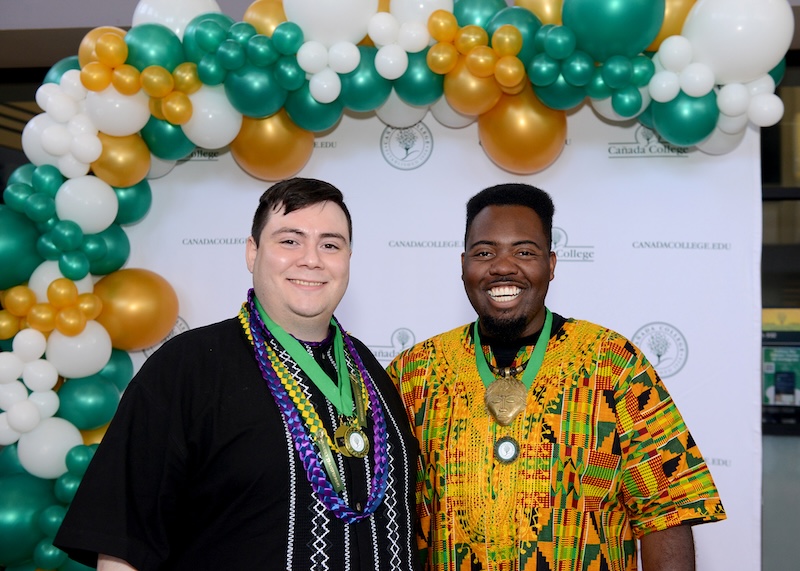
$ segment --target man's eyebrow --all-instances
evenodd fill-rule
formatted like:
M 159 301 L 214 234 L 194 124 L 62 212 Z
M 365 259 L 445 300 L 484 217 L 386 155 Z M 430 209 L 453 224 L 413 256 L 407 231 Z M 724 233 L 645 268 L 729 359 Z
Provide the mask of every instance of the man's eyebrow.
M 470 244 L 469 248 L 482 245 L 487 246 L 494 246 L 498 245 L 498 242 L 490 240 L 479 240 Z M 529 245 L 533 245 L 537 247 L 541 247 L 536 240 L 520 240 L 510 244 L 513 246 Z
M 301 229 L 292 227 L 282 227 L 275 230 L 272 234 L 274 236 L 281 234 L 293 234 L 304 237 L 308 236 L 307 232 Z M 325 232 L 320 234 L 320 237 L 324 239 L 339 239 L 347 243 L 347 240 L 343 234 L 336 232 Z

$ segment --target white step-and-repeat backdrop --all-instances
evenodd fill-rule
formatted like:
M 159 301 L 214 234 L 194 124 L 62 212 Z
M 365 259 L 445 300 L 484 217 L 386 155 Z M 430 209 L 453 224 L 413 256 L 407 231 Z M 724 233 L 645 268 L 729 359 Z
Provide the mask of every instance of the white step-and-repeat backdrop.
M 402 137 L 376 118 L 345 117 L 335 130 L 317 138 L 314 153 L 299 175 L 328 180 L 343 190 L 355 221 L 351 284 L 337 314 L 343 325 L 366 343 L 383 364 L 408 345 L 475 318 L 459 280 L 466 200 L 483 188 L 500 182 L 525 181 L 549 190 L 556 204 L 553 238 L 558 262 L 547 305 L 562 315 L 588 319 L 613 328 L 636 342 L 656 366 L 682 411 L 713 472 L 730 519 L 695 528 L 699 570 L 712 571 L 760 568 L 761 435 L 760 430 L 760 286 L 761 206 L 758 134 L 750 131 L 736 151 L 719 157 L 670 147 L 637 122 L 627 127 L 603 122 L 589 107 L 570 115 L 567 147 L 553 165 L 534 176 L 516 176 L 495 167 L 479 146 L 476 123 L 457 130 L 440 125 L 430 114 Z M 150 180 L 154 202 L 146 219 L 126 228 L 133 249 L 126 267 L 153 269 L 173 284 L 181 302 L 176 332 L 234 316 L 252 282 L 244 261 L 245 242 L 259 195 L 270 184 L 247 176 L 224 150 L 198 153 L 161 178 Z M 132 353 L 137 367 L 153 351 Z

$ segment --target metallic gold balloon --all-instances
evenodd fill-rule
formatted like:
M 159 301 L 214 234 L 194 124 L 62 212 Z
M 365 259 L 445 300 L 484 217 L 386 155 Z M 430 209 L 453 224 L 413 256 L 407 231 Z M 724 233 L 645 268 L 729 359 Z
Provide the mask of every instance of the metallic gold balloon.
M 274 181 L 290 177 L 300 171 L 310 158 L 314 147 L 314 134 L 299 127 L 292 122 L 285 110 L 281 109 L 275 115 L 262 119 L 244 117 L 241 130 L 230 146 L 231 154 L 241 168 L 253 177 L 263 180 Z
M 5 291 L 1 301 L 4 308 L 17 317 L 25 317 L 37 300 L 34 292 L 29 287 L 22 285 L 12 287 Z
M 443 42 L 439 42 L 430 47 L 426 56 L 426 61 L 428 66 L 431 71 L 437 74 L 442 75 L 449 73 L 457 64 L 459 57 L 458 52 L 452 43 Z
M 516 85 L 506 86 L 500 85 L 502 92 L 507 95 L 516 95 L 522 92 L 529 80 L 527 75 L 524 75 L 520 81 Z
M 526 77 L 525 65 L 515 56 L 508 55 L 500 58 L 497 62 L 494 69 L 494 77 L 502 88 L 511 88 L 519 85 L 522 80 Z
M 111 26 L 102 26 L 89 31 L 84 37 L 79 45 L 78 54 L 79 65 L 83 68 L 89 63 L 94 61 L 98 61 L 98 57 L 95 49 L 97 40 L 103 35 L 107 33 L 112 33 L 124 38 L 126 33 L 123 29 Z
M 491 109 L 498 101 L 502 95 L 500 88 L 493 76 L 482 78 L 477 77 L 470 73 L 463 58 L 460 58 L 454 69 L 445 76 L 444 83 L 444 93 L 450 106 L 456 111 L 465 115 L 479 115 Z
M 95 284 L 94 293 L 101 299 L 103 308 L 96 320 L 108 331 L 114 348 L 130 351 L 140 350 L 151 346 L 164 339 L 175 324 L 178 314 L 178 298 L 172 286 L 161 276 L 151 271 L 143 269 L 122 269 L 107 275 Z
M 523 43 L 523 37 L 519 30 L 514 25 L 506 24 L 499 27 L 492 36 L 491 41 L 492 47 L 500 57 L 507 56 L 516 56 L 521 50 Z
M 98 61 L 113 68 L 124 64 L 128 56 L 128 47 L 123 37 L 113 32 L 108 32 L 99 36 L 95 44 L 95 53 Z
M 460 29 L 456 34 L 454 41 L 454 45 L 459 53 L 466 55 L 470 51 L 477 46 L 484 46 L 488 45 L 489 41 L 488 33 L 481 27 L 476 25 L 469 25 Z
M 55 328 L 56 310 L 50 303 L 36 303 L 31 309 L 26 317 L 27 322 L 30 327 L 43 333 L 47 333 L 51 331 Z
M 271 37 L 276 27 L 281 23 L 287 20 L 283 7 L 282 0 L 255 0 L 246 10 L 243 17 L 243 21 L 252 24 L 256 29 L 259 34 L 265 35 Z
M 547 24 L 562 25 L 562 15 L 563 0 L 515 0 L 514 4 L 527 9 L 539 18 L 543 24 Z
M 163 112 L 162 105 L 162 99 L 154 98 L 149 99 L 149 109 L 151 114 L 157 119 L 162 120 L 166 120 Z
M 172 72 L 174 84 L 174 89 L 190 95 L 198 90 L 202 87 L 202 83 L 198 77 L 197 66 L 194 62 L 184 62 L 177 66 Z
M 483 78 L 492 76 L 495 71 L 495 66 L 498 60 L 498 56 L 496 52 L 488 46 L 475 46 L 465 57 L 465 64 L 470 73 L 477 77 Z
M 106 65 L 96 61 L 89 63 L 80 70 L 80 80 L 84 87 L 89 90 L 98 92 L 104 90 L 111 84 L 112 76 L 112 69 Z
M 112 73 L 111 82 L 115 89 L 120 93 L 127 96 L 134 95 L 140 90 L 140 73 L 138 69 L 128 64 L 124 64 L 115 68 Z
M 663 40 L 672 35 L 680 35 L 684 24 L 690 10 L 696 2 L 696 0 L 666 0 L 664 18 L 661 29 L 652 43 L 645 51 L 657 51 Z
M 102 144 L 103 149 L 99 158 L 91 164 L 91 168 L 95 175 L 114 187 L 125 188 L 135 185 L 142 181 L 149 171 L 151 159 L 149 148 L 139 134 L 116 137 L 99 131 L 98 136 Z
M 459 28 L 457 20 L 454 14 L 445 10 L 440 9 L 433 12 L 429 17 L 427 25 L 428 30 L 432 38 L 439 42 L 447 42 L 451 43 L 454 41 Z
M 98 428 L 85 430 L 81 430 L 80 432 L 82 436 L 84 445 L 89 446 L 100 443 L 108 428 L 109 423 Z
M 47 288 L 47 296 L 48 300 L 56 309 L 60 309 L 71 306 L 76 305 L 78 301 L 78 290 L 76 285 L 72 280 L 65 278 L 57 278 L 51 282 Z
M 20 330 L 20 318 L 14 315 L 6 309 L 2 309 L 0 312 L 0 340 L 5 340 L 13 338 Z
M 102 300 L 95 293 L 83 293 L 78 296 L 77 306 L 83 314 L 86 320 L 93 320 L 97 318 L 102 309 Z
M 152 65 L 142 70 L 140 78 L 141 86 L 145 93 L 151 97 L 158 98 L 162 98 L 172 92 L 174 87 L 174 82 L 172 74 L 162 66 Z
M 525 82 L 525 87 L 519 95 L 503 95 L 499 102 L 489 111 L 478 117 L 479 139 L 484 150 L 494 163 L 506 170 L 516 174 L 531 174 L 542 170 L 554 162 L 561 152 L 565 144 L 567 123 L 565 111 L 554 110 L 546 106 L 536 97 L 530 82 Z
M 55 329 L 66 336 L 73 336 L 77 335 L 83 331 L 86 325 L 86 319 L 84 315 L 78 307 L 76 305 L 60 309 L 56 315 Z
M 161 110 L 166 120 L 175 125 L 182 125 L 189 121 L 192 115 L 192 105 L 191 101 L 187 95 L 180 91 L 173 91 L 161 100 Z

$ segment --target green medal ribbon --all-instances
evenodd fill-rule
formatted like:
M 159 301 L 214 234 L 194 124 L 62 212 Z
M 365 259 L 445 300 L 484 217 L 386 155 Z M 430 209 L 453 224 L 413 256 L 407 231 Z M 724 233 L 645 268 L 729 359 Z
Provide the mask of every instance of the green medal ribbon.
M 530 389 L 533 382 L 537 375 L 543 361 L 551 331 L 552 321 L 552 313 L 545 307 L 546 315 L 544 324 L 535 344 L 533 353 L 526 367 L 521 380 L 526 389 Z M 496 379 L 490 369 L 482 349 L 480 340 L 478 320 L 474 322 L 473 335 L 474 345 L 476 357 L 476 364 L 481 378 L 486 388 Z

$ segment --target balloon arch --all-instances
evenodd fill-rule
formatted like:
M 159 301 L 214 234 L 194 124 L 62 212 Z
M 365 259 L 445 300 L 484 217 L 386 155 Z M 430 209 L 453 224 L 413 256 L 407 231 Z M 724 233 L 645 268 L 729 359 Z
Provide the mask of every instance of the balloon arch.
M 152 204 L 148 180 L 162 176 L 197 149 L 228 149 L 239 167 L 255 178 L 272 182 L 298 173 L 311 156 L 316 135 L 334 130 L 345 112 L 370 113 L 396 129 L 410 128 L 429 113 L 444 126 L 457 129 L 476 122 L 479 140 L 489 160 L 511 173 L 532 175 L 556 161 L 565 143 L 568 112 L 585 104 L 609 122 L 640 122 L 669 144 L 715 155 L 736 149 L 749 125 L 768 126 L 779 122 L 784 108 L 774 89 L 782 77 L 794 27 L 792 10 L 786 0 L 517 0 L 512 6 L 504 0 L 255 0 L 239 23 L 221 12 L 215 0 L 140 0 L 128 31 L 108 25 L 91 30 L 78 46 L 78 54 L 54 64 L 35 96 L 42 111 L 23 130 L 22 145 L 29 162 L 10 175 L 0 206 L 0 514 L 0 565 L 11 571 L 83 569 L 51 542 L 134 369 L 129 353 L 156 344 L 172 329 L 178 313 L 178 298 L 167 280 L 146 269 L 124 268 L 131 249 L 124 227 L 142 220 Z

